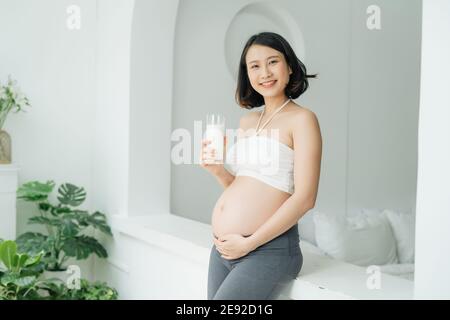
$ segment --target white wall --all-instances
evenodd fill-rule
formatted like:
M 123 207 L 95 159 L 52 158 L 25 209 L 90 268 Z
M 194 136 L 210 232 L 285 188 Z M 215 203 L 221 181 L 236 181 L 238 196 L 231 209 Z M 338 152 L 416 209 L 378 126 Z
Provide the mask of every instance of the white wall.
M 5 83 L 8 73 L 18 80 L 18 84 L 29 99 L 32 106 L 23 113 L 10 113 L 4 128 L 10 133 L 12 140 L 12 161 L 19 166 L 19 184 L 32 180 L 55 180 L 57 187 L 62 183 L 69 182 L 84 187 L 88 196 L 82 207 L 87 210 L 91 208 L 93 193 L 91 182 L 92 129 L 94 125 L 94 113 L 96 102 L 95 62 L 96 22 L 96 2 L 89 0 L 43 0 L 39 1 L 19 0 L 0 0 L 0 82 Z M 18 200 L 17 207 L 17 236 L 29 229 L 40 230 L 40 227 L 27 225 L 28 218 L 36 213 L 35 205 Z M 77 4 L 81 9 L 81 30 L 71 30 L 67 28 L 67 6 Z M 90 277 L 90 262 L 86 261 L 80 265 L 85 266 L 83 276 Z M 56 189 L 51 200 L 55 200 Z
M 417 169 L 417 149 L 420 73 L 421 11 L 421 0 L 381 0 L 376 2 L 369 0 L 352 0 L 350 30 L 351 34 L 349 58 L 350 68 L 342 79 L 349 82 L 348 107 L 340 110 L 348 112 L 346 121 L 347 129 L 347 143 L 339 147 L 347 148 L 346 207 L 349 214 L 357 214 L 362 207 L 398 209 L 402 211 L 414 212 L 416 195 Z M 366 11 L 369 6 L 375 4 L 380 7 L 380 30 L 369 30 L 366 26 L 368 15 Z M 327 137 L 328 141 L 325 145 L 334 143 L 334 137 Z
M 450 261 L 449 257 L 450 249 L 450 199 L 449 195 L 450 185 L 450 151 L 449 147 L 450 131 L 449 121 L 450 117 L 450 95 L 448 89 L 450 81 L 450 40 L 448 36 L 450 31 L 450 3 L 446 0 L 424 0 L 423 9 L 421 87 L 419 142 L 418 195 L 417 199 L 415 283 L 415 299 L 450 299 Z
M 29 99 L 31 104 L 26 113 L 9 113 L 5 127 L 12 137 L 12 161 L 20 166 L 19 184 L 34 179 L 44 181 L 52 179 L 57 183 L 69 182 L 85 187 L 88 197 L 84 206 L 89 207 L 92 194 L 91 183 L 91 142 L 93 122 L 92 111 L 95 107 L 95 38 L 96 28 L 95 21 L 96 9 L 95 2 L 84 0 L 75 2 L 83 9 L 81 30 L 69 30 L 66 25 L 66 9 L 73 1 L 48 0 L 36 2 L 23 0 L 14 1 L 2 0 L 0 4 L 0 37 L 2 41 L 0 52 L 0 78 L 3 84 L 9 74 L 18 80 L 18 84 Z M 19 206 L 18 230 L 23 231 L 27 219 Z

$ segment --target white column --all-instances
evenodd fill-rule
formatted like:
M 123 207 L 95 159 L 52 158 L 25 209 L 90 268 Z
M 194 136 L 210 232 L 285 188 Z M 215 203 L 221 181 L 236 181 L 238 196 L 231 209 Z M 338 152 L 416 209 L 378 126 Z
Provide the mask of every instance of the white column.
M 174 39 L 175 35 L 178 0 L 163 1 L 157 0 L 136 0 L 134 5 L 130 50 L 130 81 L 129 146 L 128 215 L 135 216 L 170 212 L 171 129 L 172 107 L 173 65 Z
M 422 37 L 421 94 L 420 104 L 419 129 L 418 174 L 416 220 L 415 293 L 415 299 L 450 299 L 450 167 L 450 93 L 449 89 L 450 79 L 450 0 L 423 0 Z
M 14 240 L 16 237 L 16 193 L 18 182 L 18 166 L 14 164 L 8 165 L 0 165 L 0 238 L 4 240 Z

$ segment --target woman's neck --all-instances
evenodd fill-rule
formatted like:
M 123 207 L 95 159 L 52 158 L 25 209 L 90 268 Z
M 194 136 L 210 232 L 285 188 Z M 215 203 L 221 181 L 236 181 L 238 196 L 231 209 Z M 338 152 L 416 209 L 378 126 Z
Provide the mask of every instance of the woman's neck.
M 289 98 L 284 95 L 282 96 L 272 97 L 268 97 L 264 98 L 265 104 L 265 114 L 271 114 L 279 108 Z

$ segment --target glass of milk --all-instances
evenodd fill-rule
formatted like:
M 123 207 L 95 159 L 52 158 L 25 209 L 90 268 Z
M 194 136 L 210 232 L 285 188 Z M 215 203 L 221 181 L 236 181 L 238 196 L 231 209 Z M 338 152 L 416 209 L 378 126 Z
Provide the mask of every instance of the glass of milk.
M 220 114 L 206 114 L 206 130 L 203 138 L 212 142 L 206 146 L 209 149 L 215 149 L 215 154 L 214 158 L 205 159 L 205 163 L 215 164 L 219 164 L 224 162 L 224 147 L 225 125 L 225 119 L 224 115 Z

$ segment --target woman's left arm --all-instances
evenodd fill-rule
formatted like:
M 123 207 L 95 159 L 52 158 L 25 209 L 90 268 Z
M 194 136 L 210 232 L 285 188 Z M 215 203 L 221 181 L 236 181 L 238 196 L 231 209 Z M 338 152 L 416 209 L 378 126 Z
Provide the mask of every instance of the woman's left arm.
M 280 235 L 296 224 L 303 215 L 315 206 L 319 183 L 321 165 L 322 147 L 322 141 L 319 123 L 316 116 L 312 111 L 306 110 L 306 112 L 301 112 L 293 119 L 295 123 L 293 131 L 294 157 L 294 179 L 295 191 L 266 222 L 262 225 L 247 239 L 252 250 L 253 250 Z

